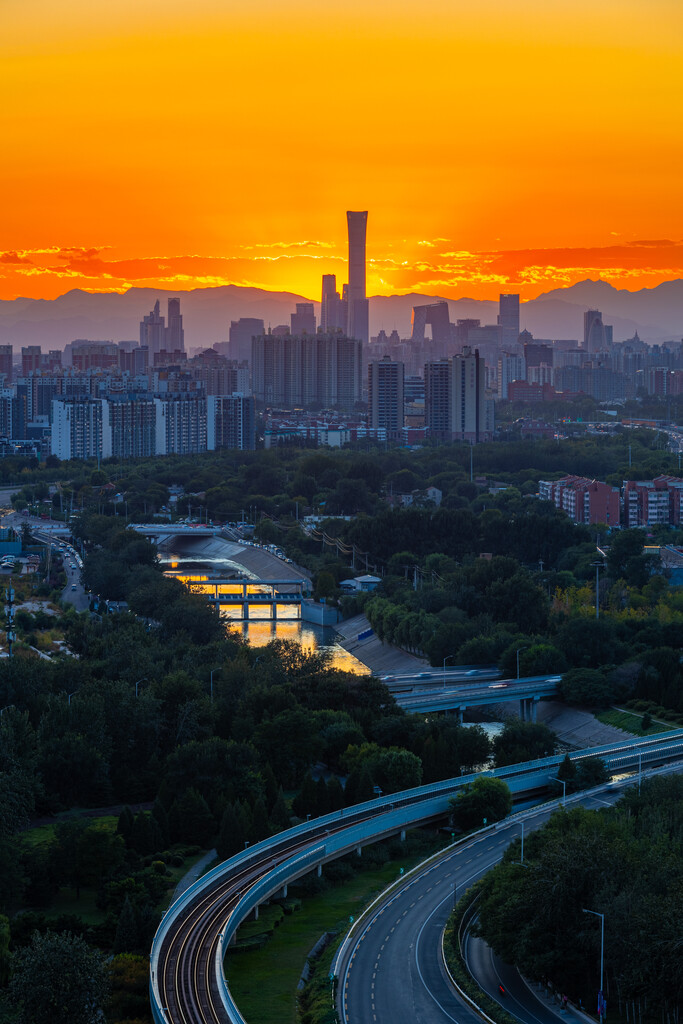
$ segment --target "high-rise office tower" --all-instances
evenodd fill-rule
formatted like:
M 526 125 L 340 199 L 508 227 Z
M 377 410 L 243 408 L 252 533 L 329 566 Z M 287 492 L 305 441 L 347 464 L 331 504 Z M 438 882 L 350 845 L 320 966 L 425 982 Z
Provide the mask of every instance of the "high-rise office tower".
M 404 424 L 404 363 L 385 357 L 383 360 L 369 362 L 368 370 L 369 425 L 375 428 L 386 428 L 387 440 L 397 440 L 401 437 Z
M 322 292 L 320 325 L 324 333 L 333 333 L 338 330 L 346 331 L 346 326 L 342 311 L 342 305 L 340 296 L 336 289 L 336 275 L 322 275 Z
M 220 349 L 218 351 L 239 362 L 244 360 L 251 361 L 252 338 L 264 334 L 264 320 L 255 318 L 241 318 L 237 321 L 232 321 L 229 332 L 229 340 L 227 352 Z
M 447 360 L 426 362 L 424 369 L 425 401 L 425 424 L 429 438 L 445 441 L 450 439 L 451 429 L 450 425 L 451 387 L 451 363 Z
M 157 300 L 153 309 L 149 314 L 143 317 L 143 321 L 140 322 L 140 346 L 147 346 L 151 355 L 157 353 L 166 347 L 165 328 L 165 318 L 160 315 L 160 302 Z
M 481 321 L 477 319 L 458 319 L 456 323 L 455 338 L 456 344 L 461 348 L 468 344 L 469 331 L 477 329 L 481 326 Z
M 527 332 L 523 332 L 520 336 L 520 340 L 523 339 L 524 356 L 527 368 L 543 365 L 548 365 L 552 367 L 554 362 L 554 351 L 551 343 L 538 341 L 534 342 L 531 335 Z
M 499 398 L 504 400 L 508 398 L 508 385 L 514 381 L 522 381 L 526 380 L 526 366 L 524 357 L 515 353 L 511 353 L 503 351 L 498 360 L 498 378 L 497 385 Z
M 455 355 L 451 361 L 451 430 L 453 439 L 477 443 L 487 435 L 487 412 L 485 390 L 485 369 L 484 360 L 480 358 L 478 350 L 472 351 L 469 347 L 465 347 L 461 355 Z
M 168 298 L 168 324 L 166 328 L 165 348 L 167 352 L 184 351 L 184 339 L 183 318 L 180 312 L 180 298 Z
M 315 334 L 316 330 L 316 322 L 313 303 L 296 303 L 296 313 L 290 314 L 291 328 L 291 333 L 296 335 L 311 334 Z
M 366 293 L 366 247 L 367 211 L 357 212 L 347 211 L 348 243 L 348 314 L 347 333 L 349 337 L 359 339 L 364 345 L 369 343 L 369 308 Z
M 499 313 L 496 321 L 501 330 L 501 341 L 504 346 L 514 345 L 517 341 L 520 333 L 520 307 L 519 294 L 507 293 L 501 293 L 499 297 Z
M 594 353 L 605 351 L 612 342 L 612 327 L 604 325 L 601 311 L 591 309 L 584 312 L 584 336 L 583 347 L 590 352 Z
M 443 355 L 447 355 L 446 350 L 451 340 L 451 326 L 449 315 L 448 303 L 444 301 L 436 303 L 414 306 L 412 312 L 412 324 L 411 341 L 418 343 L 424 342 L 426 325 L 431 326 L 432 341 L 444 349 Z
M 12 382 L 13 376 L 13 349 L 12 345 L 0 345 L 0 375 L 4 375 L 6 385 Z

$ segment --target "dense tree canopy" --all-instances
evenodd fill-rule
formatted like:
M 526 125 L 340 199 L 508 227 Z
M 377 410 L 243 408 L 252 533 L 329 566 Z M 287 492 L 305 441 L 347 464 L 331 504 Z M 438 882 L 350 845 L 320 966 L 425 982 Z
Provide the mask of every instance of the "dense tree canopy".
M 504 862 L 484 878 L 479 909 L 480 930 L 488 943 L 508 962 L 517 964 L 525 975 L 536 980 L 551 979 L 560 990 L 592 1006 L 599 986 L 600 921 L 584 911 L 584 907 L 605 914 L 605 989 L 608 1002 L 624 1011 L 625 1005 L 647 1007 L 647 1014 L 676 1018 L 683 1002 L 683 976 L 680 970 L 680 922 L 683 911 L 683 859 L 680 854 L 683 831 L 683 779 L 679 775 L 644 782 L 640 795 L 633 786 L 614 809 L 599 812 L 580 809 L 557 812 L 545 827 L 525 842 L 525 868 L 514 862 L 520 857 L 517 845 L 505 854 Z

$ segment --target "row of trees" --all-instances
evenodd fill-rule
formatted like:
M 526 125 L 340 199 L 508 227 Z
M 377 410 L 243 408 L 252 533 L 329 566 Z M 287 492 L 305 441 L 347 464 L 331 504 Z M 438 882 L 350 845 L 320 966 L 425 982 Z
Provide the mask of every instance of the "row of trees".
M 450 509 L 466 508 L 478 491 L 470 481 L 470 447 L 454 444 L 407 451 L 403 449 L 323 452 L 289 446 L 261 452 L 217 451 L 197 455 L 121 461 L 59 463 L 53 456 L 40 468 L 34 460 L 0 460 L 0 476 L 13 482 L 25 478 L 26 482 L 17 492 L 17 508 L 50 498 L 55 512 L 94 511 L 148 518 L 169 505 L 171 484 L 182 486 L 186 492 L 177 505 L 183 515 L 192 510 L 212 518 L 235 519 L 244 511 L 250 517 L 264 512 L 279 517 L 296 517 L 297 506 L 324 509 L 332 514 L 377 513 L 383 494 L 422 492 L 431 485 L 442 491 L 444 505 Z M 517 486 L 523 494 L 535 493 L 540 477 L 569 472 L 604 479 L 614 475 L 618 483 L 629 474 L 642 478 L 676 470 L 675 460 L 652 431 L 641 430 L 615 436 L 572 437 L 561 444 L 548 440 L 495 442 L 477 445 L 473 460 L 476 475 L 494 475 L 496 480 Z M 60 481 L 59 489 L 50 497 L 47 482 Z
M 674 776 L 644 782 L 640 793 L 631 787 L 615 808 L 598 812 L 581 809 L 556 813 L 544 828 L 526 839 L 524 857 L 526 867 L 519 866 L 519 843 L 509 849 L 502 864 L 484 877 L 479 908 L 479 929 L 484 938 L 503 959 L 518 965 L 524 975 L 536 981 L 552 981 L 558 989 L 586 1005 L 594 1006 L 599 985 L 600 925 L 585 909 L 604 914 L 605 995 L 627 1019 L 678 1020 L 683 1002 L 683 975 L 681 971 L 680 922 L 683 911 L 683 860 L 680 849 L 683 832 L 683 778 Z

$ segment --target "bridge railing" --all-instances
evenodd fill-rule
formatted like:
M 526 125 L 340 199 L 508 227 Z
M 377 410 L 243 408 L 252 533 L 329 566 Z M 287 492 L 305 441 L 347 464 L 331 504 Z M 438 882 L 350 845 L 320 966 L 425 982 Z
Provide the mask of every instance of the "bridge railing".
M 203 890 L 232 873 L 262 860 L 268 850 L 273 854 L 296 838 L 308 835 L 321 837 L 325 845 L 305 854 L 316 852 L 320 861 L 367 842 L 371 838 L 399 831 L 401 827 L 437 816 L 447 809 L 448 800 L 458 789 L 484 774 L 505 779 L 513 793 L 546 785 L 551 771 L 556 771 L 565 755 L 553 755 L 548 757 L 505 767 L 485 773 L 479 772 L 384 796 L 303 823 L 263 841 L 218 865 L 194 883 L 170 906 L 159 925 L 153 941 L 150 959 L 150 997 L 155 1024 L 169 1024 L 160 996 L 158 972 L 161 948 L 171 926 L 179 916 Z M 585 749 L 574 754 L 572 760 L 603 756 L 609 767 L 621 767 L 623 762 L 635 764 L 640 749 L 643 762 L 654 759 L 667 749 L 683 753 L 683 729 L 649 738 Z M 270 872 L 252 886 L 254 890 L 274 892 L 272 873 Z M 326 833 L 325 826 L 338 828 L 342 821 L 349 821 L 349 827 L 342 831 Z M 239 923 L 235 909 L 231 917 L 237 927 Z M 275 870 L 281 873 L 288 861 Z M 233 1019 L 241 1024 L 241 1016 Z
M 223 971 L 223 962 L 232 937 L 240 923 L 262 902 L 290 881 L 303 874 L 325 857 L 325 846 L 321 846 L 286 861 L 272 870 L 251 886 L 245 894 L 241 897 L 231 913 L 226 925 L 221 933 L 215 956 L 215 975 L 218 982 L 221 998 L 232 1024 L 246 1024 L 230 993 Z

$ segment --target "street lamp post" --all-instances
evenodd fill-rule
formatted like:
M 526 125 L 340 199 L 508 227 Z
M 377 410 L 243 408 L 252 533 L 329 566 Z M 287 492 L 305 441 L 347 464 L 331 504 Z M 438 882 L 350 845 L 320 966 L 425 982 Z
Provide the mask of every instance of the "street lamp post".
M 447 661 L 455 657 L 456 656 L 452 654 L 443 659 L 443 687 L 445 690 L 446 682 L 446 665 Z
M 566 805 L 566 782 L 558 777 L 548 777 L 553 781 L 558 781 L 563 787 L 563 794 L 562 803 L 563 809 Z
M 596 572 L 596 580 L 595 591 L 596 595 L 595 599 L 596 619 L 597 621 L 599 618 L 599 573 L 600 569 L 606 567 L 604 562 L 597 561 L 591 564 L 595 566 Z
M 527 649 L 527 647 L 523 647 L 516 650 L 516 661 L 517 679 L 521 678 L 520 677 L 520 660 L 519 656 L 521 652 Z
M 77 690 L 78 691 L 74 691 L 68 694 L 68 706 L 70 706 L 71 702 L 71 698 L 79 691 Z
M 524 864 L 524 820 L 521 823 L 521 851 L 520 862 Z
M 135 682 L 135 696 L 137 699 L 138 695 L 138 688 L 140 684 L 144 681 L 146 681 L 147 677 L 144 677 L 139 680 Z
M 603 980 L 604 964 L 604 924 L 605 914 L 584 908 L 582 908 L 582 912 L 594 915 L 601 919 L 601 942 L 600 965 L 600 987 L 598 995 L 598 1013 L 599 1019 L 602 1023 L 606 1006 L 604 998 Z

